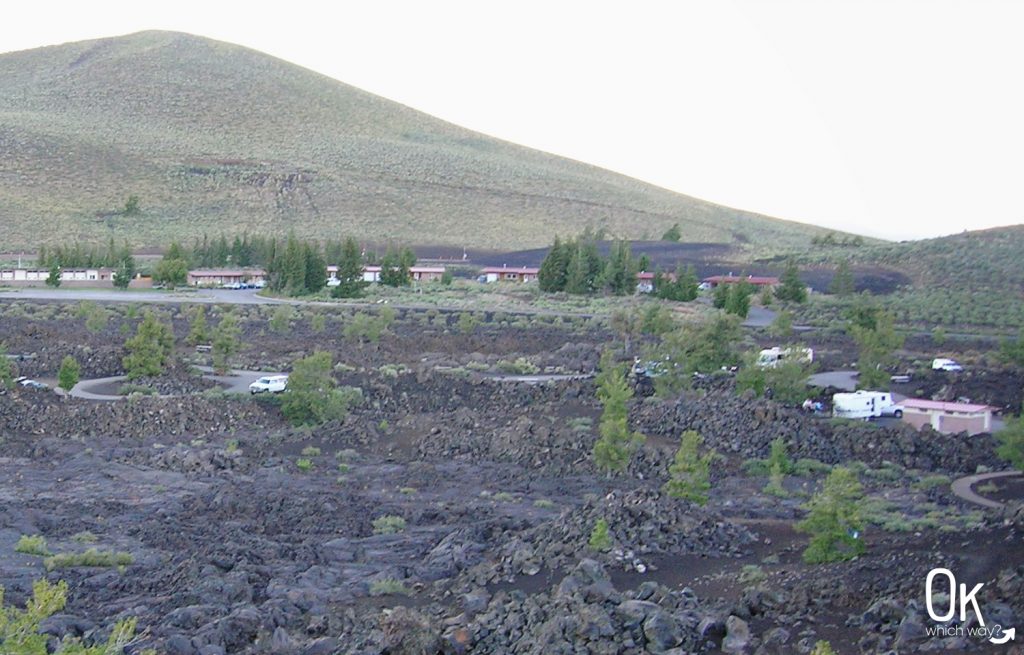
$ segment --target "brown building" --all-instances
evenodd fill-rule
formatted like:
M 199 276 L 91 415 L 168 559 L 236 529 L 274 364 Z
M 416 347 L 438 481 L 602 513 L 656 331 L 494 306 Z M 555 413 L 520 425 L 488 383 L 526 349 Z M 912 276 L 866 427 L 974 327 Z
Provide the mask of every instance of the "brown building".
M 520 282 L 522 283 L 535 281 L 539 273 L 539 268 L 522 267 L 516 268 L 504 267 L 486 267 L 481 270 L 481 278 L 486 282 Z
M 247 269 L 200 269 L 189 271 L 188 286 L 220 286 L 238 283 L 256 283 L 264 281 L 266 273 L 263 269 L 251 268 Z
M 993 408 L 986 405 L 907 398 L 900 403 L 904 409 L 902 420 L 918 429 L 928 424 L 938 432 L 948 434 L 966 432 L 971 435 L 991 432 Z
M 779 285 L 779 280 L 777 277 L 757 276 L 750 276 L 717 275 L 704 278 L 703 282 L 713 288 L 721 284 L 733 284 L 744 281 L 756 287 L 774 287 Z

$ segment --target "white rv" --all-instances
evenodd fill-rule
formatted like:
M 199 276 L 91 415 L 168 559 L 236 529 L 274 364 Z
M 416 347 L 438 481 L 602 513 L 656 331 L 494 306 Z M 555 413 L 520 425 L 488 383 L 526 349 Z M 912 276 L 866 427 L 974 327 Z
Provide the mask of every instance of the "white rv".
M 860 419 L 869 419 L 881 417 L 890 417 L 901 418 L 903 414 L 903 407 L 893 401 L 891 393 L 860 390 L 853 393 L 836 393 L 833 397 L 833 417 Z
M 808 363 L 813 362 L 813 349 L 804 347 L 782 348 L 777 346 L 772 348 L 761 350 L 758 357 L 757 366 L 764 368 L 775 368 L 779 363 L 788 359 L 794 359 Z

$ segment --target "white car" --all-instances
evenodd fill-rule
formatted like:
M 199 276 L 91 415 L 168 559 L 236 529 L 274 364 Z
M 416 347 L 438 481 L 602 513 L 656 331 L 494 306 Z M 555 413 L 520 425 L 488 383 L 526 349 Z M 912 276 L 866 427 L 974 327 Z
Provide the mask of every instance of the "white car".
M 39 389 L 44 390 L 50 387 L 46 384 L 23 376 L 16 379 L 15 382 L 19 385 L 25 388 Z
M 288 379 L 288 375 L 278 375 L 276 376 L 264 376 L 249 385 L 250 394 L 265 393 L 280 393 L 286 390 Z
M 941 371 L 956 372 L 963 371 L 963 367 L 954 360 L 946 358 L 935 358 L 932 363 L 932 369 Z

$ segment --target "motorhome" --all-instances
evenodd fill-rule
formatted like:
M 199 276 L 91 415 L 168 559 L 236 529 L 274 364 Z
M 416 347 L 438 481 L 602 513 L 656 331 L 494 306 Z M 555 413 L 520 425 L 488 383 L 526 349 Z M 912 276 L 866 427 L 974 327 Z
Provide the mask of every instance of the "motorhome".
M 813 349 L 804 347 L 782 348 L 777 346 L 772 348 L 761 350 L 758 357 L 757 365 L 763 368 L 773 368 L 783 361 L 794 358 L 798 361 L 809 363 L 813 362 Z
M 836 393 L 833 397 L 833 416 L 841 418 L 862 419 L 868 420 L 873 418 L 886 417 L 902 418 L 903 414 L 903 406 L 894 402 L 892 394 L 888 392 L 881 392 L 861 390 L 851 393 Z

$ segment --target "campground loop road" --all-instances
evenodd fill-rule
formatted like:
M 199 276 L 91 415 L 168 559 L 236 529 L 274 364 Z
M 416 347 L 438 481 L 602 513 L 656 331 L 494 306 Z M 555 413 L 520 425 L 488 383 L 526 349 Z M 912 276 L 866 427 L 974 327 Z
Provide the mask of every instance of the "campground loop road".
M 205 366 L 195 367 L 204 373 L 203 378 L 216 382 L 228 393 L 248 393 L 250 384 L 261 377 L 269 375 L 280 375 L 284 373 L 243 370 L 232 370 L 226 375 L 216 375 L 211 367 Z M 97 387 L 128 382 L 127 376 L 122 375 L 82 380 L 72 389 L 69 395 L 76 398 L 98 401 L 115 401 L 123 399 L 127 396 L 120 395 L 97 393 L 90 390 Z
M 1014 470 L 971 475 L 955 480 L 951 486 L 952 492 L 958 497 L 968 502 L 990 509 L 1003 509 L 1006 504 L 983 497 L 973 490 L 975 484 L 995 479 L 1024 475 L 1021 471 Z

